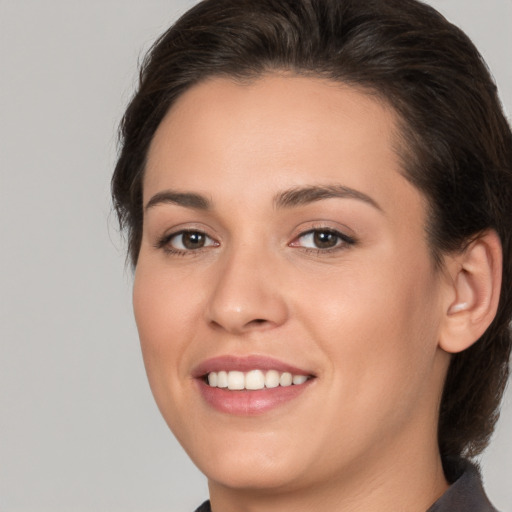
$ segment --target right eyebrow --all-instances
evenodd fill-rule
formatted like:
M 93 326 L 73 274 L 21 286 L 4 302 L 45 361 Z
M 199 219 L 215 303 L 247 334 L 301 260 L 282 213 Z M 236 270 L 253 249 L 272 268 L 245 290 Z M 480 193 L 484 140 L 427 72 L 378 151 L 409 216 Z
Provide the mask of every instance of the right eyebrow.
M 207 198 L 199 194 L 193 193 L 183 193 L 170 190 L 159 192 L 153 196 L 151 198 L 147 203 L 144 209 L 146 211 L 155 206 L 162 204 L 174 204 L 188 208 L 191 208 L 201 210 L 207 210 L 211 208 L 211 203 Z
M 280 193 L 274 198 L 274 204 L 276 208 L 293 208 L 299 206 L 326 199 L 335 198 L 347 198 L 360 200 L 368 204 L 381 211 L 383 210 L 374 199 L 360 191 L 338 184 L 331 185 L 309 186 L 293 188 Z

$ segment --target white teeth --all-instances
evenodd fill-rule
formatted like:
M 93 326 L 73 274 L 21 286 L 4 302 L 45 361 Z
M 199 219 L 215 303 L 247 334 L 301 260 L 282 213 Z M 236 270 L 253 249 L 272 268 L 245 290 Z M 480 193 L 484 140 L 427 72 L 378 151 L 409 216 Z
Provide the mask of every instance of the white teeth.
M 213 387 L 217 387 L 218 383 L 218 374 L 215 372 L 210 372 L 212 373 L 208 374 L 208 382 L 209 386 Z
M 226 371 L 219 371 L 217 375 L 217 387 L 222 388 L 227 388 L 228 386 L 228 376 Z M 216 373 L 214 372 L 213 372 L 211 373 Z
M 305 375 L 293 375 L 289 372 L 285 372 L 281 373 L 275 370 L 269 370 L 265 373 L 259 369 L 255 369 L 245 373 L 240 371 L 228 371 L 210 372 L 206 378 L 210 387 L 228 388 L 230 390 L 260 390 L 266 388 L 275 388 L 279 386 L 286 387 L 293 385 L 300 385 L 306 382 L 309 378 Z
M 295 385 L 299 385 L 304 383 L 307 379 L 307 377 L 303 375 L 294 375 L 292 379 L 292 383 Z
M 270 388 L 274 388 L 279 386 L 280 374 L 275 370 L 270 370 L 266 372 L 265 377 L 265 387 Z
M 239 371 L 230 371 L 227 378 L 228 384 L 228 390 L 243 390 L 245 387 L 245 382 L 244 373 Z
M 283 386 L 288 386 L 292 385 L 293 379 L 292 374 L 288 372 L 285 372 L 281 374 L 280 379 L 280 385 Z
M 261 370 L 254 370 L 249 372 L 245 376 L 245 389 L 252 390 L 257 390 L 265 388 L 265 378 Z

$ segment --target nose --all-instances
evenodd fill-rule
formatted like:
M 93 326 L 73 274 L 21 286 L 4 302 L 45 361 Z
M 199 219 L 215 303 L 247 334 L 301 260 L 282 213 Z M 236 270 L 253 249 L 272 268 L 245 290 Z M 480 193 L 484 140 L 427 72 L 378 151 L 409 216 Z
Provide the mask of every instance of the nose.
M 253 251 L 247 247 L 244 249 L 234 250 L 216 267 L 214 281 L 206 310 L 207 322 L 214 327 L 222 329 L 232 334 L 243 334 L 256 330 L 264 330 L 282 325 L 288 319 L 288 311 L 277 266 L 270 257 L 263 256 L 260 251 Z

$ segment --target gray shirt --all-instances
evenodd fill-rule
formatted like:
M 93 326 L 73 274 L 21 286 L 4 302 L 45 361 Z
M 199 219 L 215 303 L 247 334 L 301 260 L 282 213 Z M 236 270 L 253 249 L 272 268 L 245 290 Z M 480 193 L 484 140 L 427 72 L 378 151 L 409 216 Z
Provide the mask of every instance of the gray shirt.
M 426 512 L 497 512 L 487 497 L 483 488 L 481 477 L 477 466 L 465 460 L 446 460 L 444 466 L 446 477 L 452 484 L 442 497 L 433 504 Z

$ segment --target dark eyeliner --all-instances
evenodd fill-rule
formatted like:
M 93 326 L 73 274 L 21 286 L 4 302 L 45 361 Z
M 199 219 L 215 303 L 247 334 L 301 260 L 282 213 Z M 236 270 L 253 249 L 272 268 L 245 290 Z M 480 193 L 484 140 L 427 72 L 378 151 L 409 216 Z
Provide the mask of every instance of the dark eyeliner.
M 303 237 L 319 232 L 328 233 L 337 237 L 339 241 L 334 247 L 327 248 L 315 247 L 305 247 L 298 245 L 293 246 L 300 249 L 309 254 L 322 255 L 326 255 L 345 250 L 351 246 L 357 245 L 358 240 L 338 230 L 332 228 L 322 227 L 318 227 L 314 227 L 305 231 L 297 236 L 295 240 L 299 240 Z
M 193 249 L 177 249 L 171 246 L 170 242 L 173 238 L 190 233 L 200 234 L 209 239 L 214 240 L 203 231 L 199 229 L 181 229 L 167 234 L 166 234 L 159 238 L 153 246 L 157 249 L 164 251 L 165 254 L 180 256 L 194 256 L 198 255 L 210 247 L 214 247 L 216 244 L 206 246 Z

